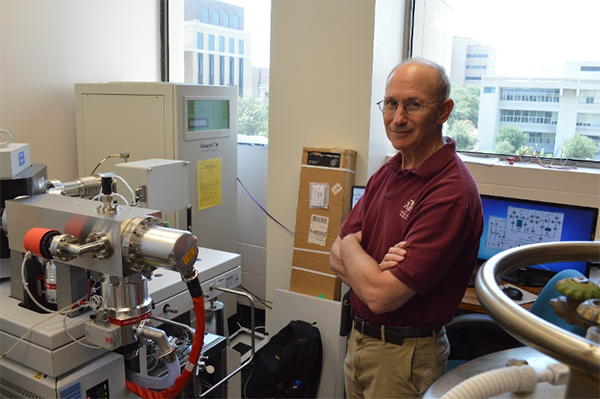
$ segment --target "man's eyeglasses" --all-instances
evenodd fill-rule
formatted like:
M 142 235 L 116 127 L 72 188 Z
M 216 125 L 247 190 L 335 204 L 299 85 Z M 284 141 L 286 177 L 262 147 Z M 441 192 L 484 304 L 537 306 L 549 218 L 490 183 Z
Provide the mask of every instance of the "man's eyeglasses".
M 410 100 L 401 105 L 408 114 L 416 114 L 421 113 L 426 106 L 437 103 L 441 103 L 444 101 L 435 101 L 426 103 L 416 100 Z M 381 100 L 377 104 L 383 113 L 395 113 L 397 110 L 399 105 L 397 101 L 391 100 Z

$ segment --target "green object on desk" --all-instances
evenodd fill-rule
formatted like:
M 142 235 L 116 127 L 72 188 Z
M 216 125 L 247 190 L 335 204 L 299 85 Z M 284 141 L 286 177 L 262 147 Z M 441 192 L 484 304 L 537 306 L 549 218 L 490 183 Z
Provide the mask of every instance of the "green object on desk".
M 584 301 L 589 299 L 600 298 L 600 287 L 584 277 L 572 277 L 563 279 L 557 282 L 556 289 L 559 293 L 569 298 L 581 301 Z

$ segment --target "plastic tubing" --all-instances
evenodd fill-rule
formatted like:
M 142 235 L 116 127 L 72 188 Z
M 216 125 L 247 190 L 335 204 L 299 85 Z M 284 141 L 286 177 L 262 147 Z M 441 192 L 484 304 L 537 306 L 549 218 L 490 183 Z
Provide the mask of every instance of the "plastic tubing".
M 173 386 L 177 378 L 180 374 L 180 362 L 176 356 L 174 361 L 166 363 L 167 371 L 167 375 L 160 377 L 155 377 L 127 370 L 127 381 L 130 381 L 143 388 L 158 390 L 166 389 Z
M 537 372 L 530 366 L 525 365 L 521 366 L 514 366 L 497 369 L 482 373 L 466 380 L 454 387 L 439 399 L 480 399 L 493 397 L 507 392 L 526 391 L 531 391 L 535 389 L 538 381 Z
M 176 380 L 172 387 L 161 391 L 155 391 L 149 390 L 127 380 L 125 385 L 135 394 L 143 398 L 160 399 L 169 398 L 173 398 L 179 394 L 185 387 L 188 383 L 191 377 L 200 356 L 205 332 L 205 317 L 204 298 L 198 277 L 187 284 L 193 301 L 194 312 L 196 317 L 195 330 L 192 347 L 189 355 L 188 362 L 183 371 Z

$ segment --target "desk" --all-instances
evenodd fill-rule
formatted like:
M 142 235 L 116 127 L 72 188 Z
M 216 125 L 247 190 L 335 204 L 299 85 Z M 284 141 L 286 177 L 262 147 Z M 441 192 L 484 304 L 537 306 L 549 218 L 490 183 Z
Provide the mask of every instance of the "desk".
M 468 287 L 459 306 L 459 309 L 466 312 L 477 313 L 485 313 L 485 311 L 481 305 L 477 297 L 475 287 Z M 542 287 L 519 287 L 519 289 L 527 291 L 533 294 L 538 295 L 542 289 Z M 525 309 L 529 310 L 533 304 L 533 302 L 529 302 L 521 305 Z

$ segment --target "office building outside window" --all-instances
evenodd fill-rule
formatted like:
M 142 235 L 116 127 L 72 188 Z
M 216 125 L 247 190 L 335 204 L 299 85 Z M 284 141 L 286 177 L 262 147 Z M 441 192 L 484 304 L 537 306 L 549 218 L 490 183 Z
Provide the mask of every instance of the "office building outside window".
M 437 36 L 431 46 L 443 48 L 436 61 L 445 65 L 452 83 L 452 97 L 455 101 L 455 107 L 446 127 L 446 135 L 457 139 L 458 150 L 506 155 L 533 154 L 549 157 L 564 157 L 573 160 L 600 160 L 600 53 L 589 50 L 597 46 L 591 37 L 597 36 L 592 27 L 597 23 L 592 16 L 600 13 L 600 3 L 588 0 L 578 0 L 576 4 L 550 9 L 545 2 L 538 0 L 519 1 L 515 0 L 490 1 L 460 0 L 449 2 L 433 0 L 427 3 L 432 9 L 424 13 L 446 16 L 437 22 L 443 39 Z M 427 48 L 426 54 L 436 53 L 432 48 Z M 492 8 L 496 17 L 489 18 Z
M 270 0 L 222 0 L 184 0 L 184 19 L 182 26 L 184 33 L 184 82 L 189 83 L 216 85 L 234 85 L 238 87 L 239 105 L 238 115 L 243 116 L 241 110 L 258 106 L 267 108 L 267 112 L 260 112 L 259 115 L 268 115 L 268 100 L 261 100 L 268 97 L 270 33 Z M 268 132 L 266 127 L 258 132 L 246 132 L 241 124 L 237 126 L 242 134 L 267 136 Z M 245 101 L 251 97 L 260 97 L 259 101 Z M 247 14 L 253 16 L 248 25 Z M 258 37 L 261 45 L 255 44 Z M 246 29 L 251 26 L 252 32 Z M 261 50 L 255 54 L 255 49 Z M 263 126 L 268 126 L 266 120 Z

